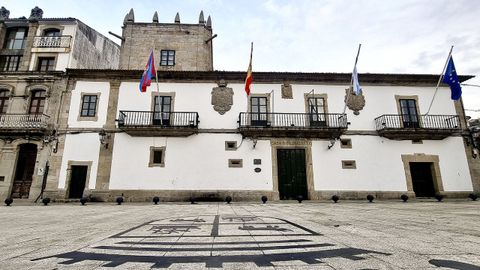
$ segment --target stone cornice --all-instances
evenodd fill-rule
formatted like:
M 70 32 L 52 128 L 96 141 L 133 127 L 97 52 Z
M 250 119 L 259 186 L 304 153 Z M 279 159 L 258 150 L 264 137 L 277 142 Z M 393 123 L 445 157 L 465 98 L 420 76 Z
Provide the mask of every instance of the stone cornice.
M 348 85 L 351 77 L 351 73 L 314 73 L 292 72 L 254 72 L 253 74 L 255 83 L 280 83 L 287 82 L 301 84 L 329 84 Z M 233 82 L 237 83 L 245 81 L 246 72 L 234 71 L 163 71 L 158 73 L 159 81 L 164 82 L 217 82 L 222 79 L 230 83 Z M 359 74 L 359 79 L 363 84 L 384 85 L 414 85 L 435 86 L 438 80 L 438 75 L 428 74 L 392 74 L 370 73 Z M 143 70 L 105 70 L 83 69 L 67 69 L 67 76 L 80 80 L 105 80 L 138 81 L 142 75 Z M 462 82 L 475 77 L 471 75 L 463 75 L 458 78 Z

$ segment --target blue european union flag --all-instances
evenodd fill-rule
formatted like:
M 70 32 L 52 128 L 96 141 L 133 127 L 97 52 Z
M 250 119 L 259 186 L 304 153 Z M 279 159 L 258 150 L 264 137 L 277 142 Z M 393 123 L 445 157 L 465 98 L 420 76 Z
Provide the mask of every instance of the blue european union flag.
M 445 73 L 443 78 L 443 82 L 449 85 L 451 90 L 451 99 L 454 100 L 458 100 L 461 96 L 462 93 L 460 83 L 456 71 L 452 57 L 450 57 Z

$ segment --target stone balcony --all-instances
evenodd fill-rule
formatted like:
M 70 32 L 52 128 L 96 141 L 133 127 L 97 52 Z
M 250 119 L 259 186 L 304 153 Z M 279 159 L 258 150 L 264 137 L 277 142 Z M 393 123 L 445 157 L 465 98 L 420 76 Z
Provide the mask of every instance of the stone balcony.
M 72 36 L 58 36 L 54 37 L 40 36 L 35 36 L 33 42 L 33 47 L 32 51 L 35 52 L 68 52 L 70 49 Z
M 49 116 L 42 114 L 0 114 L 0 136 L 25 135 L 43 135 L 47 132 Z

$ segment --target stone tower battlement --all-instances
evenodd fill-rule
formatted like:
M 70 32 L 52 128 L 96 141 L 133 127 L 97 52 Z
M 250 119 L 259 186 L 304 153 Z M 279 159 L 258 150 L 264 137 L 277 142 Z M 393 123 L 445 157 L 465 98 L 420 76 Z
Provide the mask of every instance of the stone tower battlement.
M 154 49 L 155 63 L 158 70 L 193 71 L 213 71 L 212 24 L 210 16 L 205 21 L 203 11 L 200 12 L 198 24 L 189 24 L 181 23 L 179 13 L 177 13 L 173 23 L 159 23 L 157 11 L 153 14 L 152 22 L 135 22 L 134 13 L 132 8 L 123 21 L 122 41 L 120 55 L 120 69 L 144 69 L 146 63 L 151 50 Z

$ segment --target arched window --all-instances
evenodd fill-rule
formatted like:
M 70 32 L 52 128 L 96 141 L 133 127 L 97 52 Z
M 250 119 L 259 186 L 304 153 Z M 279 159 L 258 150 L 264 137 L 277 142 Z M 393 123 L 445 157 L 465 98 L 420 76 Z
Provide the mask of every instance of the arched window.
M 9 97 L 9 91 L 5 89 L 0 89 L 0 114 L 4 114 L 7 112 Z
M 56 37 L 60 36 L 60 30 L 55 28 L 48 28 L 50 29 L 45 29 L 44 32 L 44 36 L 49 37 Z
M 46 96 L 46 91 L 44 90 L 33 90 L 31 96 L 31 100 L 29 110 L 29 114 L 42 114 L 44 109 Z

